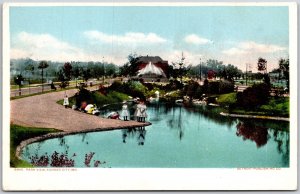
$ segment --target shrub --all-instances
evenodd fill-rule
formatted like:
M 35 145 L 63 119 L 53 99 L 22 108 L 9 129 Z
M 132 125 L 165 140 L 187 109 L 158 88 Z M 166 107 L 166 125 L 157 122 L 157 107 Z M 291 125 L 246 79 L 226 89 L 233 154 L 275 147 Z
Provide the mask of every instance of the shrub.
M 237 99 L 236 100 L 237 96 L 236 93 L 227 93 L 229 94 L 224 94 L 219 96 L 217 100 L 218 103 L 222 106 L 227 106 L 231 107 L 232 106 L 236 103 Z
M 126 95 L 126 94 L 114 91 L 110 91 L 107 95 L 105 95 L 100 92 L 91 92 L 85 89 L 81 89 L 78 94 L 75 95 L 76 102 L 76 106 L 79 107 L 80 107 L 82 102 L 86 102 L 88 104 L 95 104 L 99 106 L 101 106 L 105 104 L 110 104 L 114 103 L 121 102 L 128 99 L 128 95 Z
M 263 104 L 267 102 L 270 95 L 269 92 L 270 89 L 268 85 L 264 83 L 260 83 L 262 84 L 255 84 L 251 87 L 250 87 L 243 91 L 243 93 L 239 93 L 237 96 L 237 101 L 239 105 L 245 108 L 253 108 Z
M 234 91 L 234 83 L 226 80 L 222 80 L 221 82 L 220 80 L 219 87 L 219 94 L 223 94 L 230 93 Z
M 208 93 L 211 94 L 219 94 L 219 90 L 220 82 L 218 81 L 211 81 L 213 82 L 209 82 L 208 85 Z
M 94 103 L 92 97 L 91 92 L 89 90 L 82 88 L 82 90 L 81 88 L 77 94 L 75 94 L 76 106 L 79 107 L 81 106 L 81 102 L 85 101 L 89 104 Z
M 169 91 L 180 89 L 183 87 L 183 83 L 182 85 L 178 80 L 170 80 L 170 83 L 165 86 L 165 88 L 168 92 Z
M 197 82 L 192 81 L 190 82 L 189 83 L 186 88 L 186 95 L 190 97 L 191 98 L 192 98 L 196 95 L 196 91 L 199 85 Z
M 110 87 L 108 88 L 111 90 L 119 91 L 123 91 L 123 87 L 124 89 L 122 82 L 118 81 L 114 81 Z

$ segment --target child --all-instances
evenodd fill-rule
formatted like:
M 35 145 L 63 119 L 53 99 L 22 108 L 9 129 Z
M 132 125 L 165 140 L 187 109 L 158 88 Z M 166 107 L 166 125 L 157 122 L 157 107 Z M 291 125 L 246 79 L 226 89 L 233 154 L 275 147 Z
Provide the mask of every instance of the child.
M 123 102 L 123 103 L 121 115 L 123 116 L 123 120 L 126 121 L 128 121 L 129 114 L 128 107 L 126 103 L 126 101 Z
M 138 122 L 141 122 L 141 118 L 142 114 L 141 116 L 141 110 L 142 104 L 139 102 L 137 105 L 136 109 L 135 114 L 136 117 Z
M 63 105 L 66 107 L 64 108 L 68 108 L 69 104 L 68 96 L 66 94 L 64 100 Z
M 141 122 L 145 122 L 145 118 L 147 117 L 146 109 L 147 109 L 146 105 L 144 101 L 143 100 L 140 106 L 141 116 Z

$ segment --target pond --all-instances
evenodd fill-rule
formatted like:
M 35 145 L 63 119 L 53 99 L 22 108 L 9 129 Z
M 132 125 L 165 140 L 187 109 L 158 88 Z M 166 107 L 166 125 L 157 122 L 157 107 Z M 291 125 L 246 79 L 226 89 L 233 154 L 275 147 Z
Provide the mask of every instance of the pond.
M 180 105 L 171 105 L 156 103 L 148 106 L 148 119 L 152 124 L 151 126 L 131 129 L 125 129 L 101 132 L 84 133 L 57 138 L 34 143 L 27 146 L 23 149 L 22 156 L 23 159 L 37 166 L 47 167 L 72 166 L 76 167 L 137 168 L 213 168 L 264 167 L 289 167 L 289 122 L 283 122 L 260 120 L 243 120 L 224 117 L 216 113 L 217 109 L 203 106 L 193 107 L 187 107 Z

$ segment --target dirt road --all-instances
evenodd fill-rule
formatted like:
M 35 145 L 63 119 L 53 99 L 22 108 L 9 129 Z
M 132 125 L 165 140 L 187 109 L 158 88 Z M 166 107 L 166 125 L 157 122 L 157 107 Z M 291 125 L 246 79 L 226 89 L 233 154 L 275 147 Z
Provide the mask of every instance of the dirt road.
M 136 127 L 149 125 L 151 123 L 141 123 L 134 121 L 126 121 L 107 119 L 102 118 L 77 111 L 73 110 L 69 108 L 67 109 L 63 106 L 56 103 L 56 102 L 64 97 L 65 91 L 60 92 L 56 92 L 50 93 L 29 97 L 19 99 L 10 101 L 11 105 L 11 122 L 18 125 L 34 127 L 53 128 L 62 130 L 66 132 L 70 132 L 90 130 L 97 129 L 101 130 L 110 129 L 115 129 L 131 127 Z M 66 91 L 67 95 L 70 96 L 74 95 L 77 91 L 76 89 Z

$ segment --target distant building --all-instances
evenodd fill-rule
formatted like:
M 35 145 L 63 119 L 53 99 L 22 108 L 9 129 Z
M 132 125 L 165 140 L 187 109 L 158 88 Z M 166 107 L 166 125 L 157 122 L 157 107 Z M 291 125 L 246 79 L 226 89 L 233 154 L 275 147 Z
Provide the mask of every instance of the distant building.
M 168 61 L 166 61 L 162 60 L 159 56 L 140 56 L 142 57 L 138 57 L 137 62 L 138 71 L 137 69 L 136 75 L 137 77 L 142 79 L 145 81 L 155 81 L 159 80 L 162 81 L 167 79 L 168 75 Z

